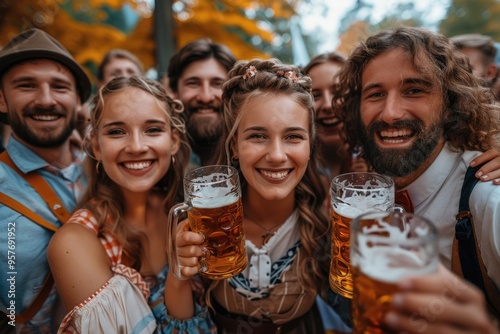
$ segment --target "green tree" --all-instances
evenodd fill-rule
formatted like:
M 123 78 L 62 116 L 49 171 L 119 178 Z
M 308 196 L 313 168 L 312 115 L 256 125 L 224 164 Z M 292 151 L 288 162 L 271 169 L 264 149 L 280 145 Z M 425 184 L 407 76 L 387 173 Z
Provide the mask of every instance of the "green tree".
M 402 0 L 394 4 L 392 8 L 386 11 L 385 15 L 380 20 L 374 16 L 373 4 L 363 0 L 357 0 L 352 9 L 345 14 L 341 22 L 340 31 L 340 45 L 338 51 L 348 54 L 351 48 L 359 42 L 364 40 L 369 36 L 381 30 L 394 28 L 400 26 L 424 27 L 436 31 L 439 21 L 431 21 L 433 11 L 447 5 L 450 0 L 435 0 L 429 7 L 422 10 L 417 8 L 415 2 Z
M 491 36 L 495 40 L 500 41 L 500 1 L 496 0 L 452 0 L 445 17 L 439 27 L 440 32 L 447 36 L 453 36 L 468 33 L 477 33 Z

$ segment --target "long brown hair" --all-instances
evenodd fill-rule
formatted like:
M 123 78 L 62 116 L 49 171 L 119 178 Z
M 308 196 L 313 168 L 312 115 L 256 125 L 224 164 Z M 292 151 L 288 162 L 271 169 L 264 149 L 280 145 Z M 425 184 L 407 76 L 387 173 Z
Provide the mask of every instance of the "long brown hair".
M 221 164 L 230 164 L 239 171 L 242 188 L 246 189 L 247 183 L 241 172 L 239 164 L 231 161 L 232 153 L 232 143 L 235 139 L 237 129 L 241 119 L 241 108 L 251 99 L 256 99 L 269 94 L 287 96 L 303 107 L 309 113 L 309 124 L 311 155 L 305 174 L 297 186 L 295 196 L 295 204 L 299 211 L 299 226 L 301 245 L 303 251 L 308 260 L 302 263 L 300 279 L 305 288 L 310 291 L 324 291 L 327 274 L 329 266 L 328 261 L 329 247 L 328 239 L 329 233 L 329 225 L 327 217 L 323 214 L 322 206 L 326 193 L 320 179 L 315 137 L 314 119 L 315 115 L 312 96 L 310 92 L 311 84 L 311 79 L 301 74 L 300 70 L 292 65 L 282 64 L 278 59 L 263 60 L 255 59 L 250 61 L 238 61 L 229 73 L 229 79 L 223 84 L 223 116 L 224 120 L 223 131 L 216 161 Z
M 183 107 L 182 103 L 167 96 L 163 86 L 155 81 L 141 77 L 133 76 L 129 78 L 115 78 L 99 90 L 93 101 L 93 108 L 91 116 L 90 128 L 84 139 L 84 148 L 90 157 L 87 161 L 87 170 L 89 177 L 89 186 L 81 201 L 81 207 L 87 209 L 92 212 L 99 224 L 99 235 L 106 231 L 113 233 L 118 239 L 123 248 L 126 255 L 135 261 L 132 266 L 135 270 L 140 268 L 140 258 L 135 255 L 140 254 L 141 246 L 133 232 L 129 230 L 123 220 L 125 210 L 124 205 L 124 200 L 121 190 L 105 172 L 103 168 L 99 168 L 98 162 L 94 157 L 92 146 L 92 140 L 98 135 L 97 130 L 103 111 L 107 96 L 130 87 L 138 88 L 150 94 L 157 99 L 159 105 L 169 117 L 172 130 L 175 129 L 179 134 L 181 145 L 175 156 L 175 161 L 170 167 L 163 179 L 159 181 L 154 190 L 158 192 L 165 197 L 164 204 L 165 213 L 175 203 L 182 200 L 183 195 L 182 180 L 189 160 L 190 150 L 185 133 L 184 124 L 180 117 Z
M 371 37 L 354 49 L 346 63 L 338 75 L 339 84 L 335 86 L 332 106 L 336 114 L 344 123 L 345 135 L 351 148 L 361 146 L 360 135 L 363 130 L 360 117 L 360 106 L 362 83 L 362 74 L 367 64 L 373 59 L 385 52 L 396 49 L 406 50 L 415 68 L 441 91 L 444 102 L 443 128 L 445 140 L 455 149 L 484 151 L 492 147 L 498 147 L 498 143 L 495 137 L 500 128 L 500 106 L 495 104 L 491 91 L 481 86 L 479 79 L 473 75 L 466 56 L 459 52 L 449 39 L 442 35 L 431 32 L 421 28 L 402 27 L 394 30 L 383 31 Z

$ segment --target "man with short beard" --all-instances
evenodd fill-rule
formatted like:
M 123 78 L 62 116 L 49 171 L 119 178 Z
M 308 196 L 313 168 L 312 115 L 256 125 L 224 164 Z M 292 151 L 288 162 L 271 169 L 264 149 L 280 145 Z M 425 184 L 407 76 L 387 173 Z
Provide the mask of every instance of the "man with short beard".
M 78 108 L 90 95 L 91 85 L 86 73 L 63 46 L 51 36 L 37 29 L 31 29 L 14 37 L 0 52 L 0 119 L 7 121 L 12 131 L 0 164 L 0 221 L 3 229 L 0 233 L 0 248 L 2 259 L 0 263 L 0 310 L 10 324 L 19 333 L 55 333 L 64 315 L 55 287 L 49 283 L 44 282 L 50 271 L 46 258 L 46 249 L 54 230 L 61 226 L 74 208 L 87 183 L 83 170 L 84 153 L 70 144 L 70 136 L 76 126 Z M 6 333 L 12 327 L 0 329 Z
M 221 107 L 222 85 L 227 78 L 227 74 L 236 61 L 235 56 L 225 45 L 214 43 L 209 39 L 199 39 L 184 46 L 171 58 L 168 69 L 169 85 L 176 98 L 181 100 L 184 105 L 187 131 L 191 147 L 194 153 L 191 159 L 191 167 L 207 165 L 213 157 L 222 129 L 222 118 Z
M 469 163 L 483 152 L 498 145 L 494 130 L 500 129 L 500 106 L 494 104 L 494 99 L 490 91 L 479 84 L 479 80 L 471 73 L 467 60 L 446 37 L 419 28 L 401 28 L 391 31 L 384 31 L 368 38 L 366 42 L 355 48 L 339 74 L 339 85 L 334 87 L 333 106 L 336 114 L 344 123 L 345 134 L 350 147 L 361 146 L 368 162 L 376 172 L 394 177 L 397 190 L 406 190 L 413 201 L 415 213 L 429 219 L 438 228 L 440 258 L 445 267 L 452 269 L 452 252 L 455 235 L 456 216 L 458 212 L 462 186 Z M 479 182 L 473 189 L 469 202 L 474 224 L 473 229 L 487 273 L 496 286 L 500 288 L 500 188 L 489 182 Z M 496 295 L 487 290 L 486 300 Z M 454 264 L 461 260 L 453 254 Z

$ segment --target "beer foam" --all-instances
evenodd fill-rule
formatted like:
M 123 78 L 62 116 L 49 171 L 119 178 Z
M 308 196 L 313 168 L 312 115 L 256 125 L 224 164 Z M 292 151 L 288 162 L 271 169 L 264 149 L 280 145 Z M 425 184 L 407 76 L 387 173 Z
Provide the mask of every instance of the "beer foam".
M 368 211 L 347 204 L 341 203 L 339 203 L 334 206 L 333 205 L 333 210 L 338 214 L 344 217 L 348 218 L 353 219 L 361 214 L 365 211 Z
M 349 218 L 353 218 L 360 214 L 373 209 L 386 210 L 390 209 L 394 203 L 394 199 L 389 196 L 375 196 L 375 195 L 367 197 L 362 195 L 356 195 L 349 197 L 345 197 L 341 199 L 336 199 L 332 198 L 332 207 L 338 207 L 342 206 L 344 207 L 349 206 L 358 210 L 355 216 L 350 215 Z M 336 210 L 337 213 L 341 213 L 337 208 Z M 344 216 L 348 217 L 347 215 Z
M 213 191 L 213 187 L 205 187 L 197 191 L 195 196 L 191 200 L 193 206 L 199 208 L 207 208 L 205 209 L 213 208 L 217 208 L 233 204 L 239 200 L 239 196 L 238 193 L 230 192 L 231 188 L 225 188 L 222 192 L 219 186 L 219 191 Z
M 437 269 L 437 259 L 428 263 L 415 252 L 397 247 L 393 246 L 375 246 L 369 248 L 369 254 L 364 254 L 367 256 L 357 257 L 356 264 L 364 274 L 377 280 L 390 283 L 396 283 L 406 276 L 421 276 L 431 273 Z
M 357 265 L 364 274 L 380 281 L 392 283 L 398 282 L 402 277 L 423 275 L 434 271 L 437 267 L 437 257 L 429 253 L 429 248 L 422 245 L 420 240 L 410 238 L 411 229 L 410 224 L 405 224 L 402 231 L 400 227 L 391 225 L 379 219 L 377 224 L 369 226 L 364 226 L 361 233 L 356 235 L 357 239 L 356 251 L 351 256 L 353 265 Z M 429 235 L 429 229 L 424 227 L 417 227 L 414 232 L 421 238 Z

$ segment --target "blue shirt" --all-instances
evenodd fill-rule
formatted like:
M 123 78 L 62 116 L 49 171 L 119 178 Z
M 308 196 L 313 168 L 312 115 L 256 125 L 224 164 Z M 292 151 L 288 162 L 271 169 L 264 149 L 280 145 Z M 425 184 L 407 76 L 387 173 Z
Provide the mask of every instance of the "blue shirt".
M 53 232 L 38 225 L 16 211 L 0 203 L 0 311 L 9 314 L 14 300 L 16 314 L 22 314 L 37 295 L 49 271 L 49 267 L 46 257 L 46 250 Z M 78 184 L 85 187 L 87 183 L 83 170 L 84 153 L 80 151 L 73 152 L 73 164 L 63 169 L 59 169 L 50 165 L 35 153 L 11 136 L 6 148 L 12 160 L 22 172 L 27 173 L 35 170 L 47 181 L 57 194 L 69 212 L 74 210 L 78 200 L 75 195 L 71 185 Z M 0 163 L 0 192 L 13 198 L 55 226 L 60 227 L 61 223 L 53 214 L 42 198 L 20 175 L 5 164 Z

